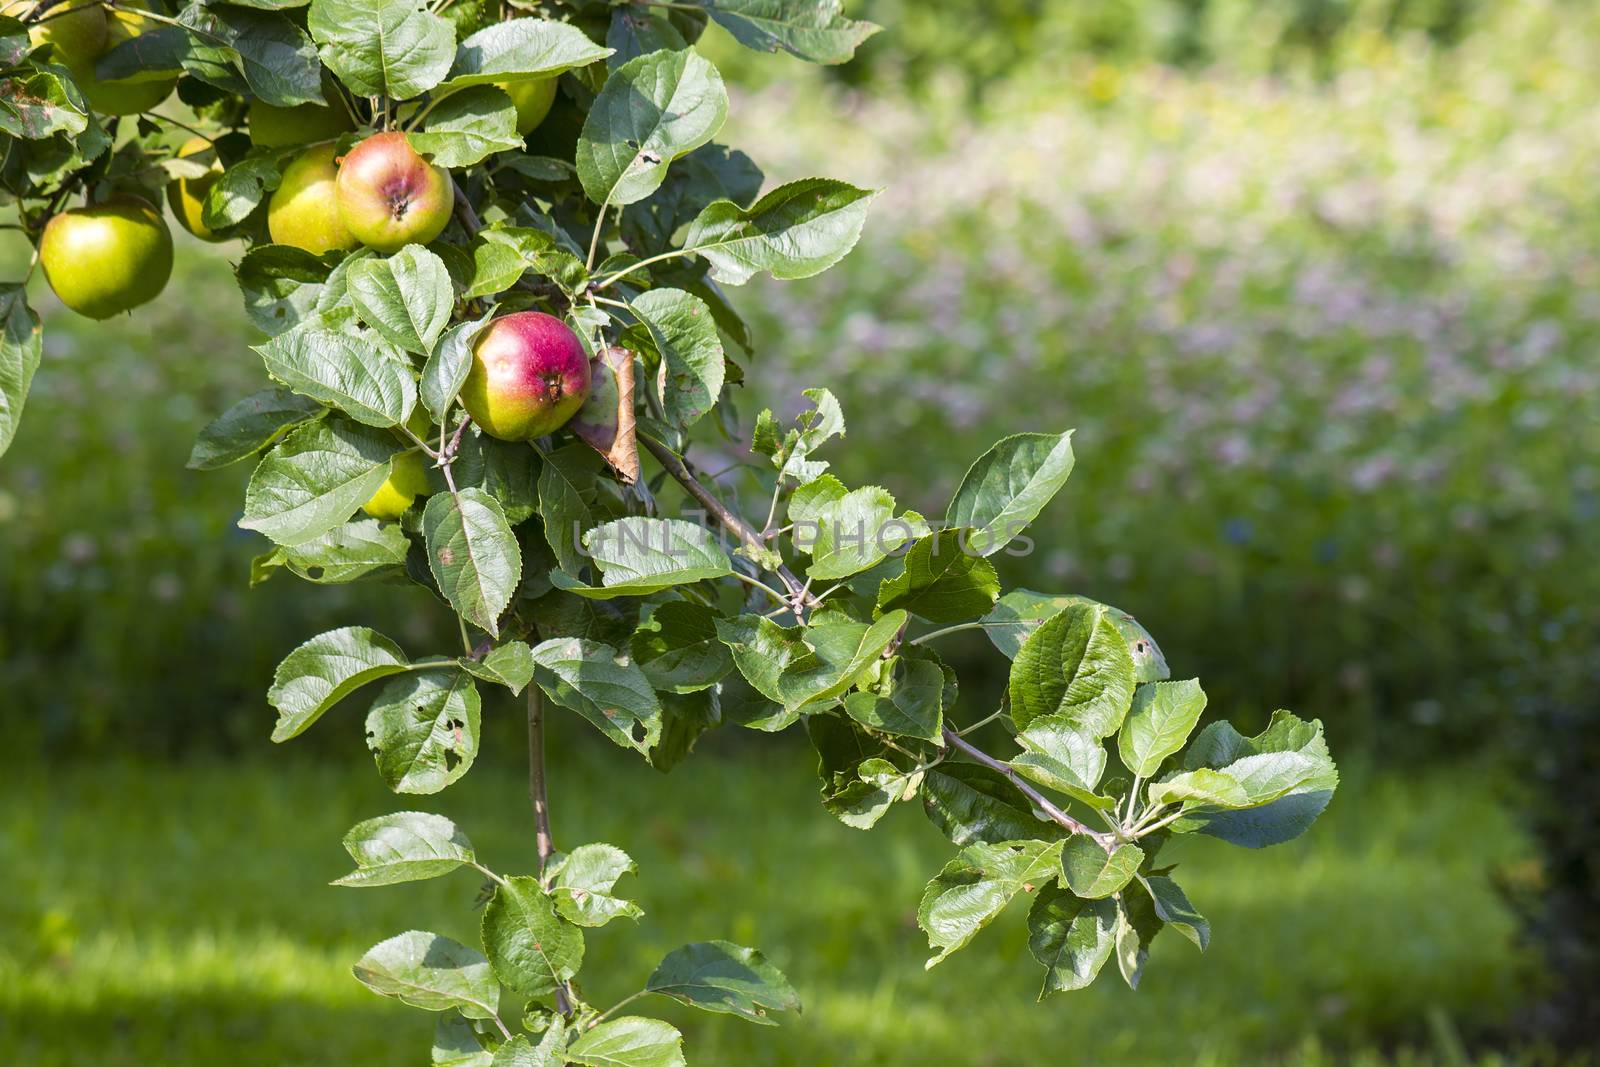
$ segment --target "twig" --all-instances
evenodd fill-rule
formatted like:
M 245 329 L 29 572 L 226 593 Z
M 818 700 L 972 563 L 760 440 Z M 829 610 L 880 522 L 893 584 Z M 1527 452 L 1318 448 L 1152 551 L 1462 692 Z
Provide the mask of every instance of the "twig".
M 751 548 L 765 551 L 766 547 L 757 531 L 725 505 L 698 480 L 685 462 L 663 443 L 641 432 L 638 437 L 659 463 L 690 495 L 728 530 Z M 814 605 L 815 600 L 795 575 L 785 566 L 780 564 L 777 572 L 790 596 L 808 606 Z
M 544 733 L 544 713 L 542 692 L 537 684 L 529 684 L 527 691 L 527 707 L 529 774 L 529 795 L 535 819 L 536 844 L 541 880 L 554 850 L 547 793 Z M 563 1016 L 571 1015 L 571 1007 L 565 984 L 561 982 L 556 989 L 556 1007 Z
M 988 755 L 967 741 L 957 732 L 946 725 L 941 734 L 947 746 L 956 748 L 979 763 L 1002 774 L 1042 812 L 1054 821 L 1073 833 L 1088 836 L 1108 852 L 1114 848 L 1114 839 L 1112 835 L 1095 831 L 1062 810 L 1027 782 L 1009 765 Z
M 454 197 L 453 212 L 469 237 L 475 237 L 482 228 L 481 221 L 460 185 L 457 181 L 452 180 Z

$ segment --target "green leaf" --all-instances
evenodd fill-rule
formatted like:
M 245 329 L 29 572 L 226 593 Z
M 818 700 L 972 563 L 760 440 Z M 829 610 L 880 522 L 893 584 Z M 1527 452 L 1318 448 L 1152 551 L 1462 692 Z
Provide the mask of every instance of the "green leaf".
M 659 740 L 662 726 L 661 705 L 647 677 L 637 665 L 607 644 L 582 638 L 552 638 L 533 648 L 536 681 L 553 702 L 582 714 L 617 744 L 646 754 Z
M 584 1032 L 568 1046 L 563 1054 L 568 1062 L 586 1067 L 686 1067 L 681 1046 L 681 1034 L 672 1026 L 658 1020 L 627 1016 L 603 1022 Z
M 76 136 L 88 128 L 88 108 L 75 84 L 61 76 L 62 67 L 49 69 L 25 69 L 0 79 L 0 132 L 20 140 L 41 140 L 58 132 Z
M 22 410 L 42 354 L 42 336 L 39 316 L 27 305 L 25 289 L 19 284 L 7 283 L 0 286 L 0 456 L 6 452 L 17 430 Z
M 411 244 L 390 256 L 365 258 L 350 269 L 347 278 L 348 294 L 359 317 L 392 344 L 403 350 L 419 354 L 429 353 L 449 321 L 454 299 L 450 277 L 443 261 L 434 253 L 419 245 Z
M 525 139 L 516 130 L 516 109 L 505 90 L 489 85 L 480 85 L 450 95 L 430 111 L 423 129 L 408 136 L 416 151 L 431 158 L 432 163 L 449 168 L 472 167 L 495 153 L 520 149 Z
M 462 777 L 474 762 L 479 746 L 481 702 L 471 677 L 461 672 L 431 671 L 397 677 L 383 686 L 366 719 L 367 744 L 386 783 L 396 793 L 425 794 L 437 793 Z
M 947 526 L 971 528 L 969 549 L 985 557 L 994 554 L 1024 531 L 1067 480 L 1074 463 L 1069 432 L 1061 434 L 1024 433 L 1008 437 L 996 444 L 969 468 L 947 511 Z
M 248 250 L 235 269 L 235 277 L 243 294 L 246 312 L 252 323 L 269 335 L 274 336 L 301 324 L 314 314 L 325 282 L 330 272 L 330 263 L 322 257 L 293 246 L 273 244 L 256 244 Z
M 1192 771 L 1207 768 L 1219 771 L 1236 781 L 1256 807 L 1233 811 L 1193 811 L 1171 825 L 1172 832 L 1202 832 L 1245 847 L 1258 848 L 1287 841 L 1304 832 L 1326 807 L 1338 785 L 1338 772 L 1326 748 L 1321 721 L 1306 722 L 1283 710 L 1275 712 L 1266 731 L 1246 739 L 1225 722 L 1214 723 L 1199 734 L 1185 755 L 1184 766 Z
M 809 178 L 782 185 L 746 208 L 731 200 L 719 200 L 707 206 L 691 223 L 683 246 L 710 262 L 715 279 L 728 285 L 742 285 L 763 270 L 780 280 L 802 279 L 821 273 L 842 259 L 856 245 L 865 222 L 867 207 L 877 194 L 833 179 Z
M 575 849 L 550 868 L 547 874 L 556 908 L 561 917 L 578 926 L 599 928 L 618 916 L 637 919 L 644 913 L 639 906 L 612 893 L 616 883 L 623 875 L 637 872 L 636 864 L 624 851 L 608 844 L 586 844 Z
M 1057 716 L 1035 718 L 1016 738 L 1025 751 L 1008 762 L 1018 773 L 1039 784 L 1062 792 L 1082 802 L 1103 810 L 1109 810 L 1115 806 L 1114 800 L 1097 792 L 1107 759 L 1106 750 L 1098 738 L 1078 728 L 1070 719 Z
M 606 599 L 622 596 L 644 596 L 675 586 L 722 577 L 732 573 L 732 562 L 713 534 L 702 526 L 681 520 L 631 516 L 596 527 L 584 535 L 584 544 L 602 573 L 602 587 L 596 588 L 567 580 L 559 572 L 551 577 L 557 586 L 587 597 Z
M 1115 952 L 1120 970 L 1128 987 L 1137 989 L 1148 954 L 1149 945 L 1162 927 L 1162 922 L 1156 914 L 1150 897 L 1144 893 L 1122 893 L 1116 897 L 1117 913 Z
M 503 1044 L 496 1052 L 491 1067 L 562 1067 L 566 1061 L 563 1055 L 566 1042 L 565 1025 L 556 1018 L 544 1032 L 536 1047 L 525 1035 L 518 1035 Z
M 1029 952 L 1048 970 L 1039 996 L 1041 1001 L 1053 993 L 1082 989 L 1091 984 L 1111 955 L 1115 945 L 1117 904 L 1111 899 L 1083 900 L 1057 885 L 1040 892 L 1028 914 Z
M 1095 606 L 1097 602 L 1084 597 L 1046 594 L 1018 588 L 1002 596 L 994 609 L 982 620 L 987 634 L 998 649 L 1009 658 L 1014 659 L 1022 644 L 1041 624 L 1067 608 L 1077 605 Z M 1140 683 L 1165 679 L 1171 676 L 1165 658 L 1149 633 L 1134 617 L 1113 607 L 1105 607 L 1128 646 L 1135 666 L 1134 681 Z
M 718 636 L 716 625 L 718 613 L 710 606 L 684 601 L 672 601 L 656 607 L 648 622 L 641 625 L 632 637 L 630 648 L 633 658 L 657 691 L 685 694 L 707 689 L 723 678 L 733 667 L 731 653 Z
M 880 774 L 886 770 L 890 779 L 898 775 L 898 769 L 881 757 L 890 750 L 854 722 L 828 714 L 809 714 L 805 720 L 806 733 L 819 757 L 818 768 L 823 806 L 843 823 L 857 829 L 869 829 L 886 813 L 895 801 L 905 796 L 907 783 L 903 783 L 897 792 Z
M 1150 682 L 1135 689 L 1132 705 L 1118 737 L 1119 753 L 1123 763 L 1136 777 L 1151 778 L 1164 761 L 1183 747 L 1206 705 L 1206 696 L 1196 679 L 1182 681 Z
M 643 199 L 661 186 L 671 162 L 712 140 L 727 116 L 728 100 L 721 76 L 713 65 L 696 52 L 663 50 L 635 58 L 611 73 L 588 114 L 577 146 L 576 167 L 585 192 L 596 204 L 627 205 Z
M 473 426 L 463 436 L 454 466 L 454 479 L 458 489 L 476 488 L 493 498 L 501 507 L 509 524 L 517 527 L 537 512 L 538 453 L 526 443 L 502 441 L 483 433 Z M 429 475 L 435 491 L 448 491 L 448 484 L 439 473 Z M 546 559 L 541 551 L 539 559 Z
M 189 455 L 189 470 L 216 470 L 252 456 L 283 435 L 284 431 L 322 414 L 323 406 L 313 400 L 276 387 L 255 391 L 211 421 L 201 430 Z
M 448 938 L 428 932 L 410 931 L 389 939 L 371 948 L 354 967 L 355 977 L 373 991 L 427 1011 L 458 1010 L 471 1018 L 492 1018 L 498 1008 L 499 992 L 487 960 L 478 952 Z
M 787 978 L 757 950 L 721 941 L 709 941 L 685 945 L 669 953 L 647 980 L 646 991 L 663 995 L 710 1012 L 732 1014 L 760 1024 L 776 1025 L 768 1016 L 769 1011 L 800 1011 L 800 999 Z
M 409 660 L 391 640 L 366 627 L 345 627 L 320 634 L 295 649 L 275 668 L 274 683 L 266 697 L 280 716 L 271 738 L 279 743 L 299 735 L 345 696 L 366 683 L 409 670 Z
M 239 68 L 253 96 L 272 106 L 289 107 L 307 103 L 324 104 L 319 53 L 309 36 L 289 17 L 282 14 L 248 10 L 240 6 L 220 5 L 209 10 L 225 30 L 224 34 L 238 58 Z
M 356 864 L 356 870 L 334 881 L 334 885 L 352 887 L 382 886 L 434 878 L 476 861 L 472 844 L 452 821 L 440 815 L 420 812 L 400 812 L 360 822 L 345 835 L 343 845 Z
M 970 763 L 945 763 L 927 773 L 922 789 L 925 812 L 932 823 L 958 846 L 980 843 L 994 844 L 1039 838 L 1053 839 L 1062 835 L 1060 828 L 1035 817 L 1026 800 L 1009 780 L 990 768 Z
M 480 662 L 464 658 L 458 661 L 468 672 L 481 679 L 509 688 L 514 695 L 519 695 L 534 676 L 534 662 L 531 648 L 525 642 L 512 640 L 497 646 L 489 651 Z
M 456 53 L 453 27 L 447 20 L 423 10 L 415 0 L 311 0 L 306 23 L 313 39 L 320 45 L 321 59 L 356 96 L 381 96 L 404 101 L 438 85 L 451 69 Z
M 785 51 L 798 58 L 820 64 L 840 64 L 850 60 L 861 43 L 881 28 L 873 23 L 848 19 L 841 14 L 839 0 L 687 0 L 704 10 L 746 47 L 763 52 Z
M 877 691 L 861 691 L 850 693 L 844 698 L 844 707 L 848 715 L 866 727 L 886 733 L 917 738 L 938 744 L 942 726 L 942 698 L 946 679 L 943 668 L 932 660 L 900 656 L 885 668 L 886 683 Z
M 364 518 L 345 523 L 318 537 L 291 547 L 279 547 L 276 554 L 299 577 L 318 584 L 339 584 L 352 582 L 381 571 L 404 569 L 411 544 L 400 524 Z
M 242 159 L 235 162 L 220 175 L 207 193 L 202 213 L 202 223 L 213 231 L 225 231 L 242 223 L 261 207 L 280 180 L 280 166 L 285 153 L 279 149 L 256 149 Z
M 499 636 L 499 617 L 508 605 L 521 579 L 521 554 L 515 538 L 497 499 L 478 488 L 464 488 L 455 494 L 443 493 L 430 498 L 423 514 L 423 529 L 431 573 L 448 602 L 464 618 L 492 636 Z
M 963 848 L 926 887 L 918 909 L 918 925 L 929 934 L 930 947 L 938 952 L 925 963 L 929 969 L 965 945 L 1020 892 L 1032 892 L 1054 879 L 1059 859 L 1059 843 L 1027 840 L 1007 843 L 976 843 Z
M 534 877 L 512 877 L 499 884 L 485 909 L 482 921 L 482 941 L 496 977 L 507 987 L 530 998 L 550 995 L 577 974 L 584 957 L 584 941 L 581 929 L 562 920 L 556 913 L 554 902 Z
M 1243 808 L 1251 805 L 1251 799 L 1240 782 L 1230 775 L 1216 770 L 1202 768 L 1197 770 L 1176 773 L 1150 785 L 1147 794 L 1149 803 L 1154 806 L 1176 803 L 1182 803 L 1192 808 Z
M 238 525 L 262 533 L 279 544 L 293 547 L 312 541 L 340 526 L 385 483 L 391 472 L 392 457 L 403 450 L 392 434 L 363 427 L 342 418 L 325 418 L 299 427 L 277 444 L 255 469 L 246 492 L 244 513 Z
M 962 546 L 962 531 L 946 529 L 919 539 L 906 554 L 904 573 L 880 583 L 877 604 L 879 610 L 902 609 L 935 623 L 958 623 L 983 615 L 991 610 L 999 594 L 999 578 L 992 564 L 985 559 L 967 553 Z
M 1164 876 L 1153 875 L 1139 879 L 1142 885 L 1149 891 L 1157 917 L 1166 923 L 1173 926 L 1203 952 L 1208 946 L 1210 933 L 1209 924 L 1193 907 L 1183 890 L 1171 879 Z
M 539 512 L 542 518 L 545 537 L 563 571 L 570 575 L 580 574 L 586 559 L 580 549 L 581 537 L 594 523 L 586 499 L 592 491 L 596 474 L 603 461 L 589 446 L 578 442 L 545 454 L 538 478 Z
M 1038 627 L 1023 644 L 1013 663 L 1008 687 L 1013 722 L 1024 731 L 1035 718 L 1057 716 L 1098 738 L 1108 736 L 1120 727 L 1133 699 L 1133 664 L 1124 638 L 1102 605 L 1074 605 Z
M 787 711 L 820 710 L 834 702 L 856 683 L 857 678 L 876 662 L 906 619 L 903 612 L 892 612 L 870 625 L 832 619 L 816 621 L 806 628 L 786 629 L 758 615 L 716 620 L 719 637 L 730 647 L 736 666 L 757 691 L 780 704 Z
M 576 25 L 533 18 L 516 18 L 491 25 L 472 34 L 460 43 L 444 87 L 453 90 L 469 86 L 519 81 L 558 74 L 566 70 L 586 66 L 609 55 L 611 50 L 596 45 Z
M 1145 857 L 1143 850 L 1133 843 L 1122 844 L 1109 853 L 1095 840 L 1083 834 L 1073 834 L 1063 845 L 1062 859 L 1063 877 L 1066 884 L 1077 896 L 1087 899 L 1104 899 L 1120 891 L 1132 880 Z
M 495 312 L 491 309 L 480 318 L 459 323 L 451 327 L 440 337 L 424 367 L 419 385 L 419 397 L 436 422 L 442 423 L 450 407 L 456 399 L 471 369 L 475 342 L 491 322 Z
M 788 517 L 795 528 L 790 537 L 795 546 L 813 557 L 806 574 L 816 580 L 836 580 L 867 570 L 912 539 L 927 533 L 926 524 L 913 511 L 896 518 L 894 497 L 882 487 L 870 486 L 848 491 L 833 475 L 824 475 L 796 489 L 789 502 Z
M 315 319 L 255 347 L 273 377 L 296 392 L 340 409 L 356 420 L 374 427 L 391 427 L 405 422 L 417 399 L 415 379 L 402 353 L 370 336 L 357 337 L 328 327 Z
M 430 1060 L 433 1067 L 493 1067 L 494 1059 L 493 1054 L 484 1049 L 479 1037 L 471 1022 L 458 1014 L 440 1014 L 436 1023 Z
M 688 429 L 716 404 L 724 383 L 725 357 L 717 326 L 708 306 L 698 297 L 679 289 L 659 288 L 643 293 L 629 305 L 647 328 L 661 361 L 657 384 L 667 422 L 680 432 Z
M 690 47 L 684 37 L 665 15 L 653 13 L 647 9 L 630 5 L 613 6 L 606 42 L 613 50 L 607 65 L 613 70 L 636 57 L 664 49 L 680 50 Z

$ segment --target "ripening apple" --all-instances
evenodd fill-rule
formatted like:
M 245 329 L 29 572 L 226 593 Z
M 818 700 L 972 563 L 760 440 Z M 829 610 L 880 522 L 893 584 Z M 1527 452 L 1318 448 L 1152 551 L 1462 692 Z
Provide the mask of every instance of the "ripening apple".
M 509 95 L 516 109 L 516 131 L 525 137 L 541 124 L 548 114 L 554 101 L 557 89 L 557 75 L 512 82 L 494 83 Z
M 356 248 L 357 242 L 346 227 L 339 210 L 336 184 L 338 169 L 335 163 L 335 145 L 329 144 L 309 148 L 294 159 L 284 170 L 268 204 L 268 227 L 271 238 L 276 243 L 294 246 L 319 255 L 332 250 Z
M 134 195 L 115 195 L 100 203 L 63 212 L 52 218 L 43 231 L 39 247 L 39 260 L 51 288 L 66 307 L 92 319 L 104 319 L 157 297 L 169 279 L 173 262 L 173 246 L 169 230 L 152 204 Z
M 203 223 L 203 208 L 207 194 L 223 171 L 220 161 L 214 160 L 207 174 L 197 178 L 179 178 L 170 182 L 167 187 L 168 202 L 173 215 L 184 229 L 202 240 L 212 242 L 225 241 L 226 237 L 216 234 Z M 197 154 L 211 148 L 211 142 L 202 137 L 195 137 L 185 142 L 178 150 L 177 157 L 183 158 Z
M 273 106 L 258 99 L 251 102 L 247 111 L 248 132 L 253 144 L 262 147 L 278 147 L 330 140 L 354 128 L 350 113 L 332 97 L 338 88 L 324 84 L 325 104 L 307 103 L 289 107 Z
M 502 440 L 525 441 L 554 432 L 568 422 L 582 407 L 590 389 L 590 364 L 578 336 L 562 320 L 543 312 L 524 311 L 496 318 L 474 344 L 473 361 L 460 395 L 462 405 L 484 432 Z
M 53 61 L 75 69 L 92 62 L 107 50 L 107 23 L 105 11 L 97 3 L 85 6 L 63 5 L 48 12 L 51 17 L 30 27 L 28 32 L 30 43 L 35 48 L 48 44 L 54 45 Z M 37 7 L 37 0 L 11 0 L 0 6 L 0 13 L 21 19 Z
M 94 60 L 90 59 L 72 68 L 76 80 L 92 110 L 107 115 L 129 115 L 147 111 L 165 99 L 176 86 L 177 77 L 152 77 L 144 75 L 106 81 L 99 80 L 94 73 Z M 106 36 L 104 49 L 93 59 L 100 58 L 124 42 L 162 28 L 161 24 L 140 14 L 141 10 L 151 10 L 148 0 L 121 0 L 117 9 L 105 12 Z
M 338 208 L 349 233 L 362 243 L 383 252 L 393 252 L 411 243 L 425 244 L 438 236 L 449 222 L 454 202 L 453 184 L 447 169 L 429 163 L 413 149 L 403 133 L 393 131 L 372 135 L 355 146 L 340 161 L 337 180 Z

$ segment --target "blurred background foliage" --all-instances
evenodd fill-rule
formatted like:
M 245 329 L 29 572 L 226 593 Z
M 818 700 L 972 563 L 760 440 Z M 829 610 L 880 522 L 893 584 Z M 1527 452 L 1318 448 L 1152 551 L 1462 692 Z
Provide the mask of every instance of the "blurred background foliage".
M 843 400 L 850 434 L 828 452 L 848 482 L 881 481 L 907 505 L 939 513 L 967 463 L 1002 432 L 1076 427 L 1077 471 L 1036 529 L 1034 553 L 1002 562 L 1008 584 L 1088 594 L 1132 611 L 1156 634 L 1178 676 L 1200 675 L 1216 712 L 1252 728 L 1278 705 L 1322 718 L 1349 773 L 1330 827 L 1285 850 L 1283 871 L 1318 870 L 1321 883 L 1235 875 L 1215 856 L 1219 938 L 1260 953 L 1213 973 L 1209 957 L 1138 998 L 1191 998 L 1188 1046 L 1164 1044 L 1138 1024 L 1106 1046 L 1105 1062 L 1331 1062 L 1377 1048 L 1397 1062 L 1466 1062 L 1459 1041 L 1596 1034 L 1600 791 L 1600 554 L 1600 199 L 1600 8 L 1577 0 L 864 0 L 849 11 L 886 25 L 854 66 L 822 71 L 705 42 L 741 92 L 723 140 L 746 149 L 775 181 L 821 172 L 885 188 L 858 251 L 818 280 L 736 293 L 757 326 L 759 354 L 738 410 L 798 410 L 801 388 L 827 384 Z M 203 475 L 182 469 L 195 429 L 262 378 L 224 256 L 189 241 L 165 295 L 130 319 L 99 326 L 61 312 L 41 286 L 46 353 L 18 439 L 0 469 L 0 669 L 7 736 L 45 758 L 87 757 L 81 767 L 5 785 L 0 865 L 13 870 L 58 830 L 94 856 L 94 833 L 223 856 L 235 832 L 265 836 L 272 872 L 237 865 L 206 892 L 266 900 L 285 869 L 336 861 L 336 832 L 384 804 L 347 716 L 296 745 L 343 768 L 278 767 L 262 695 L 275 662 L 306 635 L 347 622 L 376 622 L 415 648 L 441 620 L 402 590 L 246 583 L 259 539 L 235 528 L 247 467 Z M 1 1014 L 39 1012 L 52 1028 L 98 998 L 125 996 L 129 1018 L 149 1018 L 106 961 L 199 950 L 140 942 L 133 911 L 112 909 L 121 877 L 43 864 L 0 910 Z M 337 1047 L 381 1063 L 391 1020 L 343 978 L 350 902 L 308 884 L 298 898 L 330 925 L 302 959 L 302 921 L 219 912 L 212 927 L 224 999 L 314 970 L 331 988 L 297 1040 L 329 1040 L 356 1011 L 367 1037 Z M 767 786 L 738 765 L 768 738 L 724 738 L 670 782 L 585 744 L 573 729 L 570 787 L 605 781 L 615 811 L 739 811 L 740 802 L 675 798 L 685 778 L 724 799 Z M 851 978 L 819 1027 L 858 1017 L 870 1063 L 900 1063 L 871 1021 L 890 1003 L 908 1029 L 937 1016 L 942 982 L 1001 982 L 1020 946 L 1000 944 L 968 973 L 920 976 L 914 930 L 892 927 L 868 956 L 873 971 L 904 976 L 909 1001 Z M 867 892 L 836 877 L 880 862 L 774 769 L 773 832 L 816 859 L 751 914 L 778 916 L 806 877 L 837 923 L 868 923 Z M 682 894 L 654 914 L 691 923 L 719 908 L 717 857 L 740 849 L 724 826 L 698 848 L 666 835 L 644 867 L 681 864 Z M 190 830 L 160 821 L 213 804 L 198 786 L 160 785 L 110 755 L 194 757 L 218 793 L 237 787 L 241 809 Z M 697 1021 L 733 1062 L 837 1062 L 840 1037 L 809 1028 L 772 1046 Z M 1289 996 L 1251 1009 L 1223 1036 L 1196 1021 L 1214 1006 L 1192 983 L 1261 996 L 1263 961 L 1288 955 Z M 272 829 L 292 790 L 336 798 L 328 823 Z M 912 844 L 881 873 L 909 909 L 929 871 Z M 993 1029 L 1071 1027 L 1058 1008 L 993 1015 Z M 515 721 L 505 721 L 504 778 L 487 768 L 485 790 L 514 794 Z M 952 647 L 964 674 L 1002 666 L 981 640 Z M 582 801 L 565 817 L 634 848 Z M 739 459 L 742 442 L 704 441 L 705 467 Z M 1518 913 L 1547 966 L 1535 972 L 1512 932 Z M 820 956 L 801 988 L 817 996 L 839 971 Z M 749 937 L 801 951 L 813 926 Z M 170 1063 L 218 1059 L 203 1032 Z M 157 821 L 130 828 L 122 794 Z M 219 1005 L 222 1030 L 249 1007 Z M 162 1001 L 177 1012 L 187 977 Z M 8 277 L 26 262 L 7 244 Z M 228 958 L 230 935 L 255 947 Z

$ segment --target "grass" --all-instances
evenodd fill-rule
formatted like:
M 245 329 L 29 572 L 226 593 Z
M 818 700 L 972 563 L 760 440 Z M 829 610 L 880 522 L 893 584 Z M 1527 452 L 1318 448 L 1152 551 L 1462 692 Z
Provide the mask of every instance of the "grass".
M 1213 923 L 1214 943 L 1204 958 L 1177 936 L 1157 941 L 1142 990 L 1129 992 L 1111 972 L 1089 991 L 1034 1004 L 1040 971 L 1026 952 L 1019 908 L 1005 915 L 972 946 L 929 973 L 913 910 L 921 887 L 950 849 L 915 811 L 900 811 L 870 836 L 842 827 L 817 806 L 808 753 L 793 745 L 724 740 L 667 779 L 577 737 L 576 726 L 558 722 L 553 752 L 559 841 L 607 840 L 630 850 L 643 872 L 631 888 L 648 913 L 638 929 L 591 931 L 584 974 L 587 997 L 606 1006 L 637 987 L 663 953 L 681 942 L 719 937 L 762 947 L 790 975 L 805 1001 L 805 1013 L 772 1030 L 657 1003 L 647 1006 L 685 1029 L 692 1063 L 1022 1066 L 1070 1049 L 1092 1064 L 1327 1062 L 1351 1052 L 1364 1062 L 1416 1062 L 1406 1048 L 1435 1048 L 1429 1029 L 1494 1025 L 1515 1007 L 1522 963 L 1485 871 L 1522 847 L 1504 812 L 1444 773 L 1416 780 L 1351 771 L 1327 819 L 1302 841 L 1257 854 L 1206 841 L 1174 848 L 1188 892 Z M 352 763 L 300 763 L 287 754 L 268 760 L 157 765 L 105 762 L 15 771 L 0 786 L 0 866 L 11 874 L 0 904 L 0 1062 L 44 1066 L 410 1064 L 426 1055 L 429 1018 L 369 994 L 349 977 L 349 965 L 370 943 L 418 925 L 472 941 L 477 881 L 466 876 L 366 892 L 326 886 L 347 868 L 336 841 L 354 821 L 400 807 L 371 772 Z M 491 866 L 513 873 L 530 865 L 526 802 L 510 736 L 446 797 L 406 800 L 456 817 Z

